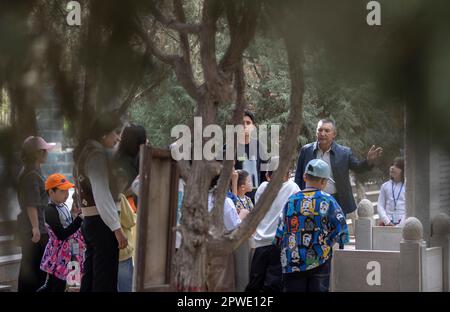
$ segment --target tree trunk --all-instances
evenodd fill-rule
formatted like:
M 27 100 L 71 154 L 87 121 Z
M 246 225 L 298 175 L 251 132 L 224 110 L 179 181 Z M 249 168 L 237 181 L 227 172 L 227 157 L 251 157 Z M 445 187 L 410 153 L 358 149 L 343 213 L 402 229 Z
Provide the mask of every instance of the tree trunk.
M 208 198 L 208 192 L 213 173 L 207 161 L 203 160 L 193 161 L 190 170 L 190 174 L 187 180 L 183 200 L 181 226 L 182 243 L 178 251 L 175 256 L 174 265 L 174 287 L 179 291 L 206 291 L 207 269 L 207 257 L 206 240 L 209 227 Z

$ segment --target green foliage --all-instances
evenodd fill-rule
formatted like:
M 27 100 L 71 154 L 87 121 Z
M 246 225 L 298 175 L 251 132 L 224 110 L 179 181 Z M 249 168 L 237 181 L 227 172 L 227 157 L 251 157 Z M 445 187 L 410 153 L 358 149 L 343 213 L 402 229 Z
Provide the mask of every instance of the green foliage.
M 303 126 L 297 142 L 292 142 L 292 148 L 299 149 L 302 145 L 315 140 L 315 131 L 318 119 L 331 118 L 336 121 L 338 130 L 337 142 L 350 147 L 358 158 L 364 158 L 371 145 L 383 146 L 384 155 L 377 167 L 369 173 L 357 177 L 363 181 L 384 179 L 389 165 L 394 157 L 399 155 L 403 147 L 403 107 L 394 99 L 387 100 L 380 97 L 380 90 L 376 88 L 375 75 L 369 76 L 366 71 L 349 68 L 351 59 L 348 54 L 351 44 L 348 49 L 339 49 L 343 54 L 336 57 L 331 45 L 307 37 L 305 47 L 303 111 Z M 249 108 L 256 113 L 257 123 L 269 125 L 277 124 L 281 126 L 281 140 L 287 125 L 287 119 L 289 115 L 290 83 L 289 71 L 284 44 L 273 27 L 267 27 L 263 19 L 258 33 L 244 55 L 244 69 L 246 77 L 246 100 Z M 131 108 L 131 117 L 134 122 L 143 124 L 147 128 L 152 145 L 164 148 L 175 139 L 170 137 L 170 129 L 177 124 L 191 125 L 196 104 L 177 83 L 175 77 L 171 75 L 170 79 L 157 88 L 151 98 L 142 99 Z M 225 20 L 220 18 L 216 35 L 216 52 L 219 59 L 224 54 L 229 41 L 229 35 Z M 218 123 L 222 126 L 230 122 L 233 110 L 232 105 L 219 108 Z M 195 57 L 199 53 L 196 41 L 190 41 L 194 57 L 193 70 L 199 83 L 201 83 L 202 69 Z M 188 20 L 198 19 L 199 9 L 198 1 L 187 8 Z M 317 29 L 318 34 L 324 35 L 325 29 Z M 310 23 L 315 24 L 314 19 L 305 19 Z M 338 43 L 339 39 L 334 37 L 333 42 Z M 362 31 L 358 38 L 366 33 Z
M 338 130 L 337 142 L 350 147 L 358 158 L 364 158 L 371 145 L 383 146 L 384 155 L 377 167 L 371 172 L 357 176 L 361 181 L 385 179 L 388 168 L 394 157 L 399 155 L 403 145 L 403 109 L 395 100 L 387 103 L 378 98 L 374 82 L 369 76 L 363 83 L 348 82 L 332 64 L 325 62 L 324 49 L 308 46 L 305 52 L 305 85 L 303 117 L 304 126 L 297 141 L 292 143 L 293 149 L 315 140 L 315 130 L 318 120 L 322 118 L 331 118 L 336 121 Z M 256 113 L 257 123 L 269 125 L 277 124 L 281 125 L 281 135 L 283 136 L 289 113 L 290 82 L 285 50 L 282 40 L 270 36 L 258 36 L 245 54 L 246 98 L 249 108 Z M 161 147 L 165 147 L 173 141 L 170 137 L 170 129 L 177 124 L 191 124 L 196 104 L 177 83 L 172 75 L 169 80 L 162 84 L 150 99 L 144 99 L 134 105 L 131 110 L 131 116 L 134 122 L 146 125 L 152 145 Z M 223 127 L 230 119 L 234 108 L 230 106 L 219 109 L 218 122 Z M 226 46 L 219 42 L 218 47 Z
M 163 82 L 150 97 L 145 97 L 135 103 L 130 109 L 130 115 L 132 122 L 143 125 L 146 128 L 148 137 L 152 146 L 164 148 L 176 139 L 171 137 L 170 134 L 172 127 L 178 124 L 189 124 L 193 118 L 196 104 L 194 100 L 188 96 L 183 88 L 179 86 L 173 74 L 170 78 Z
M 10 111 L 11 109 L 9 100 L 5 91 L 3 88 L 0 88 L 0 128 L 7 126 L 10 124 Z
M 384 150 L 384 155 L 377 167 L 371 172 L 357 176 L 362 181 L 384 179 L 388 168 L 394 157 L 399 156 L 403 146 L 403 107 L 395 100 L 385 102 L 377 96 L 377 91 L 373 77 L 366 77 L 359 83 L 346 79 L 331 62 L 326 62 L 325 51 L 318 46 L 306 46 L 304 67 L 305 87 L 303 102 L 303 119 L 304 127 L 300 134 L 297 144 L 291 144 L 296 148 L 315 140 L 315 132 L 317 121 L 323 118 L 330 118 L 336 121 L 338 132 L 336 142 L 351 147 L 355 155 L 360 158 L 365 157 L 371 145 L 383 146 Z M 280 123 L 283 131 L 289 112 L 289 105 L 290 83 L 287 65 L 282 42 L 273 38 L 259 36 L 248 51 L 250 63 L 247 67 L 255 71 L 259 71 L 257 75 L 248 74 L 248 94 L 260 124 L 267 124 Z

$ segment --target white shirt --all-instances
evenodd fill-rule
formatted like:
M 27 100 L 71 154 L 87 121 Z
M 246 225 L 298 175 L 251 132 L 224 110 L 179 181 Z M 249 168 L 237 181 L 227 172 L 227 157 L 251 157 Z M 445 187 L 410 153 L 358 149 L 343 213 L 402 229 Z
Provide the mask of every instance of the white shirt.
M 288 180 L 282 184 L 281 188 L 273 202 L 269 210 L 261 221 L 257 227 L 253 237 L 255 243 L 255 247 L 261 247 L 271 245 L 272 241 L 275 236 L 279 218 L 283 211 L 283 209 L 287 202 L 290 196 L 300 191 L 300 189 L 296 183 L 291 180 Z M 260 185 L 255 194 L 255 203 L 257 203 L 263 193 L 269 184 L 269 182 L 265 181 Z
M 223 219 L 225 228 L 227 231 L 231 231 L 237 228 L 241 222 L 241 220 L 238 214 L 235 206 L 233 202 L 230 198 L 226 197 L 224 204 L 224 214 Z M 208 210 L 210 213 L 214 206 L 214 200 L 213 193 L 209 191 L 208 198 Z
M 114 231 L 121 228 L 119 216 L 118 212 L 118 208 L 113 198 L 109 187 L 109 183 L 107 162 L 107 158 L 103 155 L 99 153 L 94 153 L 86 162 L 86 167 L 87 175 L 91 184 L 94 200 L 99 214 L 103 222 L 109 227 L 111 231 Z M 95 141 L 92 143 L 99 148 L 103 148 L 101 144 Z
M 317 148 L 317 159 L 320 159 L 324 161 L 329 165 L 330 169 L 330 175 L 332 179 L 334 179 L 333 172 L 331 164 L 330 153 L 331 147 L 325 152 L 323 152 L 320 148 L 317 143 L 316 144 L 315 148 Z M 337 190 L 335 185 L 332 181 L 328 180 L 327 184 L 323 191 L 324 191 L 329 194 L 333 194 L 337 193 Z
M 60 222 L 64 229 L 65 228 L 66 228 L 73 222 L 70 210 L 66 204 L 64 203 L 62 204 L 55 204 L 55 206 L 58 212 Z
M 139 174 L 132 183 L 130 189 L 131 187 L 131 190 L 135 195 L 139 197 L 139 193 L 140 179 Z
M 235 206 L 233 202 L 230 198 L 226 197 L 224 204 L 224 215 L 223 219 L 225 228 L 227 231 L 231 231 L 238 227 L 241 222 L 241 220 L 238 214 Z M 213 192 L 208 192 L 208 213 L 214 208 L 214 199 Z M 181 245 L 181 241 L 182 237 L 180 232 L 178 230 L 176 233 L 176 248 L 179 248 Z M 184 190 L 184 181 L 182 186 L 178 186 Z
M 381 220 L 386 224 L 391 222 L 396 223 L 400 221 L 403 223 L 406 217 L 406 209 L 405 188 L 405 184 L 402 182 L 395 182 L 391 180 L 386 182 L 381 186 L 377 207 L 377 211 Z

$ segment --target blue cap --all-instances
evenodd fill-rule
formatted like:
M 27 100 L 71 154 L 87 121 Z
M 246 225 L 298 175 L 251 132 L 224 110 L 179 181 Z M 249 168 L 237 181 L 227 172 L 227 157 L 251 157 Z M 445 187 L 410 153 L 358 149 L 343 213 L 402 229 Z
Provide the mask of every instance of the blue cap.
M 324 178 L 329 180 L 334 183 L 334 181 L 331 177 L 331 171 L 329 165 L 324 161 L 320 159 L 314 159 L 310 161 L 309 161 L 305 169 L 305 173 L 315 177 Z

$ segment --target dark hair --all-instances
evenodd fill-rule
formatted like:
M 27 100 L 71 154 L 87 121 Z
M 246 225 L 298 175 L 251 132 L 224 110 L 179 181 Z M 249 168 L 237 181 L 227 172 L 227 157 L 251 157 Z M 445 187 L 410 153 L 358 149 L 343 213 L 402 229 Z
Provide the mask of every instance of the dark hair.
M 105 112 L 100 116 L 96 118 L 89 129 L 90 130 L 86 137 L 82 138 L 73 153 L 74 160 L 77 161 L 86 143 L 90 139 L 94 139 L 92 140 L 100 141 L 102 137 L 108 134 L 123 125 L 120 116 L 117 112 L 113 111 L 114 112 Z
M 321 122 L 324 123 L 328 123 L 332 124 L 334 130 L 336 130 L 336 125 L 335 121 L 331 119 L 326 118 L 324 119 L 319 120 L 318 124 L 319 123 Z
M 102 137 L 108 134 L 123 125 L 119 115 L 114 112 L 112 113 L 106 113 L 99 117 L 95 120 L 91 127 L 88 139 L 92 139 L 100 141 Z
M 273 175 L 276 171 L 277 170 L 273 171 L 268 171 L 270 170 L 266 171 L 266 173 L 267 177 L 272 178 Z M 289 169 L 286 173 L 286 177 L 287 175 L 289 178 L 290 171 Z
M 30 150 L 22 148 L 20 158 L 21 156 L 21 160 L 24 164 L 29 165 L 34 164 L 39 158 L 42 150 Z
M 215 188 L 217 186 L 219 178 L 220 178 L 220 174 L 218 175 L 216 175 L 212 180 L 210 184 L 209 190 L 211 190 Z
M 48 190 L 46 190 L 47 195 L 51 195 L 49 193 L 50 190 L 53 190 L 53 192 L 57 192 L 55 191 L 59 188 L 55 187 L 53 188 L 52 188 Z
M 252 121 L 254 125 L 255 123 L 255 114 L 252 112 L 248 110 L 245 110 L 244 112 L 244 116 L 246 116 L 250 118 Z
M 323 180 L 323 179 L 325 180 L 327 179 L 319 177 L 313 176 L 311 175 L 306 173 L 306 175 L 305 173 L 307 179 L 312 181 L 313 182 L 317 182 Z
M 238 187 L 244 185 L 246 182 L 246 180 L 249 175 L 249 173 L 247 171 L 243 170 L 237 170 L 238 172 L 238 178 L 237 185 Z
M 146 143 L 147 137 L 145 128 L 139 125 L 132 125 L 134 124 L 128 126 L 124 129 L 122 133 L 121 140 L 118 147 L 118 155 L 128 155 L 135 158 L 138 154 L 140 145 Z
M 401 169 L 401 178 L 403 182 L 405 177 L 404 174 L 404 158 L 400 157 L 396 157 L 393 162 L 392 165 L 400 169 Z

